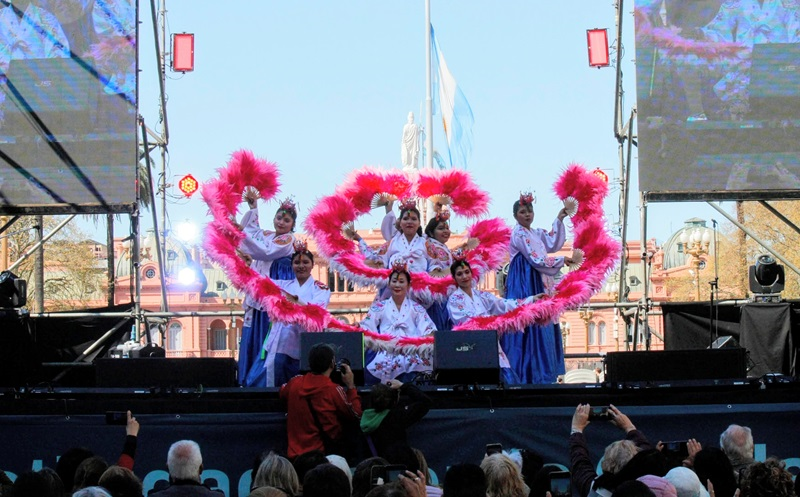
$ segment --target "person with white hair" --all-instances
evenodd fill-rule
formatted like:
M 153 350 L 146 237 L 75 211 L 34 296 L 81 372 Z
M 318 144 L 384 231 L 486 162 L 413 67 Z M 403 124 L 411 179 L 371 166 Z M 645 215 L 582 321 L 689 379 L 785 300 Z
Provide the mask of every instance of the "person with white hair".
M 72 497 L 112 497 L 110 493 L 105 489 L 101 487 L 97 486 L 89 486 L 81 489 L 72 494 Z
M 189 440 L 182 440 L 172 444 L 167 454 L 167 464 L 169 475 L 170 484 L 167 488 L 151 494 L 155 497 L 218 497 L 225 494 L 219 490 L 212 490 L 202 484 L 201 474 L 203 470 L 203 461 L 199 446 L 196 442 Z
M 720 446 L 729 459 L 733 468 L 734 474 L 739 482 L 741 472 L 756 462 L 754 461 L 754 443 L 751 429 L 749 427 L 732 424 L 720 435 Z

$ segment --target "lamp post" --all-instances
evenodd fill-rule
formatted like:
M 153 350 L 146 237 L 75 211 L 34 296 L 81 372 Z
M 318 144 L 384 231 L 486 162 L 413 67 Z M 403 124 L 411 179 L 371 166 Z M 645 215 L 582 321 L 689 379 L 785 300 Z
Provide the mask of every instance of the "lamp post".
M 585 341 L 585 352 L 589 352 L 589 337 L 590 323 L 593 317 L 594 313 L 592 309 L 587 306 L 586 308 L 579 311 L 579 317 L 584 321 L 585 327 L 586 336 Z
M 223 293 L 222 297 L 224 305 L 228 307 L 231 313 L 229 327 L 229 333 L 232 333 L 234 341 L 232 342 L 236 344 L 235 350 L 239 350 L 239 343 L 240 339 L 239 334 L 239 330 L 237 326 L 236 320 L 232 313 L 235 307 L 240 307 L 242 303 L 243 299 L 240 294 L 235 292 L 230 292 L 226 289 Z
M 562 321 L 560 324 L 562 339 L 562 351 L 566 352 L 568 336 L 569 336 L 571 327 L 570 323 L 566 321 Z
M 700 280 L 699 271 L 703 262 L 701 257 L 708 254 L 711 238 L 711 232 L 707 229 L 695 228 L 690 235 L 687 229 L 680 236 L 680 240 L 682 244 L 684 253 L 692 257 L 691 263 L 695 272 L 696 300 L 700 301 Z

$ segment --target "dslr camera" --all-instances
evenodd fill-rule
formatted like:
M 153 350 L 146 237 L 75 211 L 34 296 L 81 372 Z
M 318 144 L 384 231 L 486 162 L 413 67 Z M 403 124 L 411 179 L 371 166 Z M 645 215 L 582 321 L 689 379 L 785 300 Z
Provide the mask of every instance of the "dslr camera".
M 341 386 L 346 386 L 343 381 L 342 376 L 346 373 L 346 369 L 344 365 L 350 366 L 351 362 L 347 358 L 343 358 L 338 360 L 336 364 L 336 368 L 331 372 L 330 379 L 335 383 Z

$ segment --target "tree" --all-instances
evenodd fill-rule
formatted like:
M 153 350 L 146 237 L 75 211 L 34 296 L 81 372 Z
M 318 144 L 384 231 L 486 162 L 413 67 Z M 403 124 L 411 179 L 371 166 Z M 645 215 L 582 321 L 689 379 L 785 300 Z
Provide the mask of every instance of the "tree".
M 45 270 L 44 285 L 45 309 L 31 309 L 37 312 L 86 308 L 88 303 L 102 298 L 105 290 L 105 272 L 103 263 L 95 258 L 92 250 L 95 242 L 87 241 L 87 235 L 77 227 L 67 224 L 44 245 L 44 266 Z M 35 216 L 25 216 L 20 218 L 9 228 L 9 259 L 13 263 L 36 244 L 35 228 Z M 35 307 L 34 253 L 15 268 L 14 273 L 28 282 L 28 297 L 29 307 Z M 44 216 L 44 232 L 49 233 L 63 220 L 63 216 Z

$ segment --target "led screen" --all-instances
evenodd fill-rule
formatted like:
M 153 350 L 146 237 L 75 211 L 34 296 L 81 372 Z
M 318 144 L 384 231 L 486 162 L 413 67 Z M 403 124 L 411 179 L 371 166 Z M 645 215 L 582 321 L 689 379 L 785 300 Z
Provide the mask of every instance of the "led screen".
M 135 179 L 137 158 L 136 117 L 136 6 L 133 0 L 0 0 L 0 213 L 105 212 L 131 210 L 135 201 Z
M 797 197 L 800 190 L 800 2 L 793 0 L 639 0 L 635 7 L 639 169 L 640 187 L 651 199 L 708 198 L 724 199 Z

